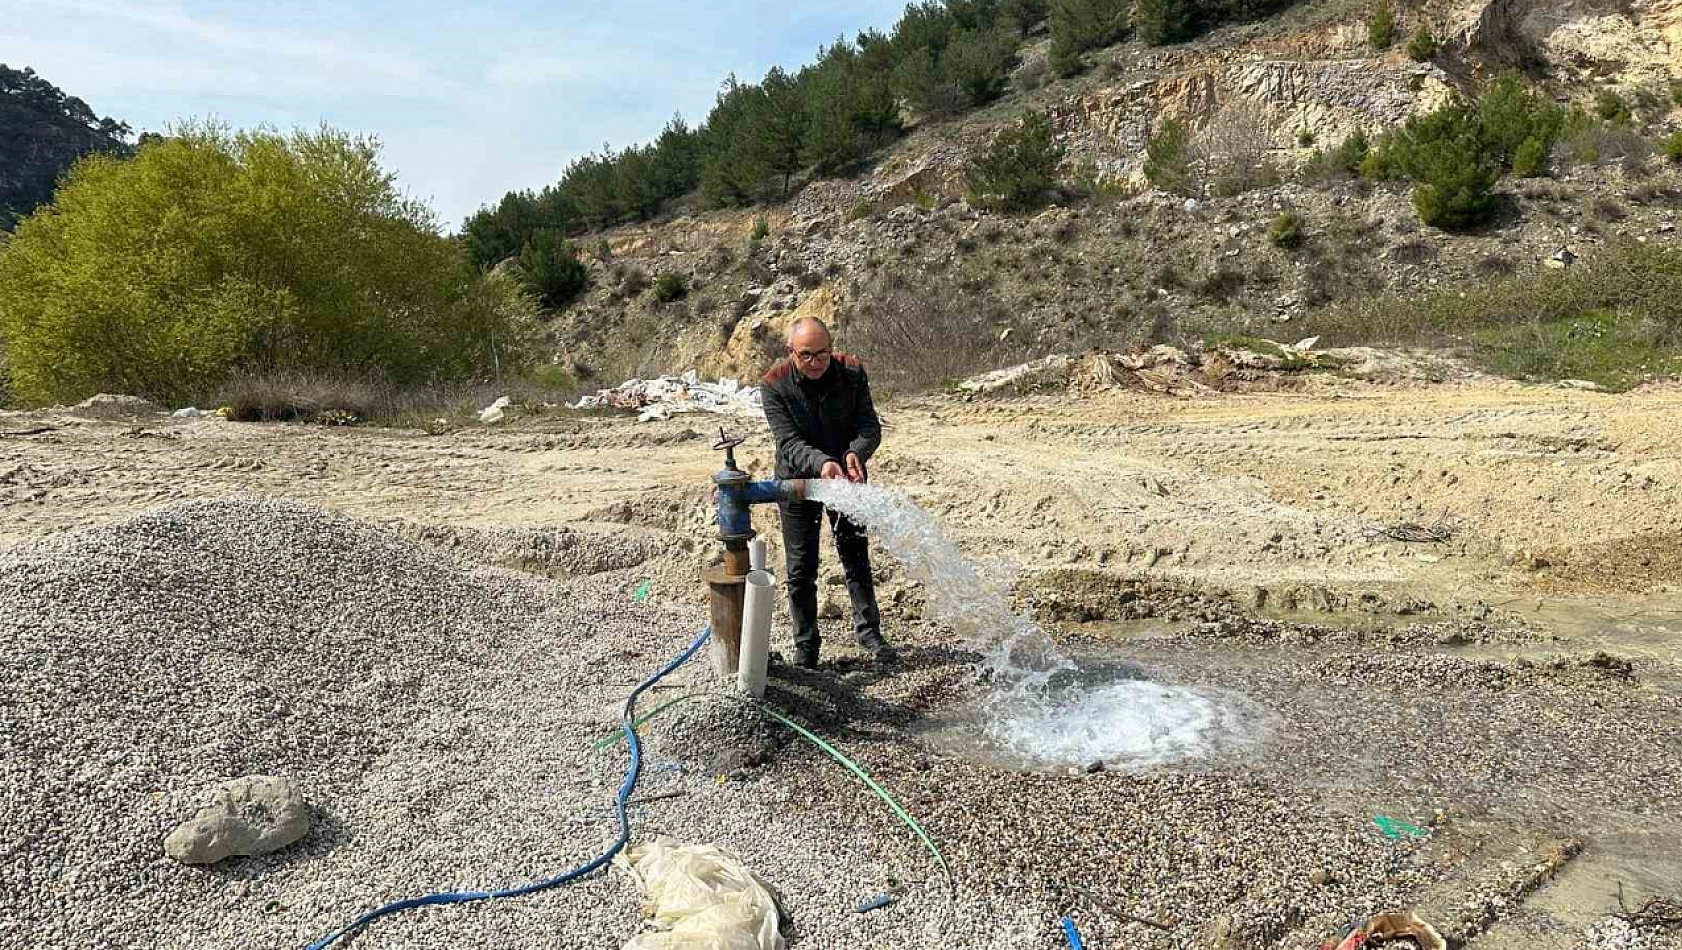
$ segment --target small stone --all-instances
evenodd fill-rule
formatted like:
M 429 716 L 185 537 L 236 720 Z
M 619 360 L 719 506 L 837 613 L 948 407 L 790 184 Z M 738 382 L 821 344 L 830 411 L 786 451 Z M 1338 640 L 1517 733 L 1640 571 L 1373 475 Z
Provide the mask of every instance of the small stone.
M 309 832 L 310 820 L 307 806 L 299 789 L 288 777 L 246 776 L 225 784 L 216 791 L 212 802 L 169 834 L 164 843 L 164 850 L 169 857 L 184 864 L 208 865 L 232 856 L 247 856 L 274 852 L 301 839 Z

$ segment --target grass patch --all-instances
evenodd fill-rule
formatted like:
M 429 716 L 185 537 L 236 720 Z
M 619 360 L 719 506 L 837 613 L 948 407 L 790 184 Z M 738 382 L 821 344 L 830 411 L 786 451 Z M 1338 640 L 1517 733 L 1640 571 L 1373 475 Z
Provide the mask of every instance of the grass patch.
M 1618 240 L 1568 270 L 1507 276 L 1421 298 L 1383 297 L 1322 312 L 1308 321 L 1308 329 L 1339 345 L 1444 346 L 1458 348 L 1487 371 L 1511 377 L 1545 381 L 1586 379 L 1613 390 L 1625 390 L 1646 380 L 1682 372 L 1682 250 Z
M 1485 366 L 1501 375 L 1522 379 L 1553 381 L 1571 379 L 1591 381 L 1608 390 L 1622 393 L 1657 376 L 1682 370 L 1682 354 L 1675 348 L 1657 344 L 1640 325 L 1641 321 L 1608 311 L 1597 311 L 1574 317 L 1486 327 L 1474 333 L 1472 338 Z
M 1242 350 L 1279 359 L 1283 364 L 1282 368 L 1290 370 L 1307 368 L 1311 365 L 1309 360 L 1298 353 L 1288 350 L 1278 342 L 1262 338 L 1239 334 L 1223 334 L 1211 337 L 1206 343 L 1206 348 L 1213 349 Z

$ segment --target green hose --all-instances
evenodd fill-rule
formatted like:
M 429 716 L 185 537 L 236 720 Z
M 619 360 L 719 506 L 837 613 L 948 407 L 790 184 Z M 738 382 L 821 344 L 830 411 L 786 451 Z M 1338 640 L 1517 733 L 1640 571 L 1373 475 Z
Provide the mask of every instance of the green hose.
M 662 712 L 691 698 L 693 694 L 686 694 L 667 701 L 661 704 L 639 718 L 632 723 L 633 728 L 639 728 L 647 722 Z M 600 751 L 608 746 L 618 742 L 623 738 L 623 730 L 619 729 L 607 734 L 596 742 L 592 747 L 592 751 Z
M 946 876 L 949 886 L 955 885 L 952 873 L 938 847 L 918 822 L 892 796 L 858 765 L 820 737 L 764 704 L 759 704 L 756 708 L 785 725 L 813 744 L 850 770 L 893 810 L 896 814 L 924 843 Z
M 954 886 L 953 875 L 939 848 L 925 830 L 899 802 L 858 765 L 822 738 L 762 703 L 750 703 L 754 708 L 785 725 L 847 768 L 891 808 L 894 812 L 922 841 L 946 876 L 949 886 Z M 694 694 L 686 694 L 666 701 L 634 721 L 633 727 L 639 727 L 663 712 L 692 698 Z M 595 743 L 591 750 L 599 751 L 622 739 L 622 732 L 616 731 L 605 736 Z

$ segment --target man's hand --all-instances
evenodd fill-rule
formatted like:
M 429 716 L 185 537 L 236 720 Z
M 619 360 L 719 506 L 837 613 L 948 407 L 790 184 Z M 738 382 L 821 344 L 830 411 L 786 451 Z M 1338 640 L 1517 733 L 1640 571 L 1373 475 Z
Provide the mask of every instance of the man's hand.
M 859 485 L 867 482 L 868 476 L 864 461 L 857 453 L 849 453 L 845 456 L 846 464 L 846 476 L 849 481 Z
M 822 467 L 820 473 L 820 477 L 827 480 L 836 479 L 842 479 L 847 476 L 839 463 L 832 460 L 825 463 Z

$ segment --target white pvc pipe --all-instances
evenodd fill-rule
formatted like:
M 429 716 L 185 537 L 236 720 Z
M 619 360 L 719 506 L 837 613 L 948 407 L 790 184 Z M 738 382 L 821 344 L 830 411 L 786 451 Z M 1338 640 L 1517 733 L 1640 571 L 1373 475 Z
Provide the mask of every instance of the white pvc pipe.
M 766 569 L 767 546 L 765 541 L 758 539 L 751 539 L 748 546 L 750 562 L 750 571 L 761 571 Z
M 763 696 L 766 688 L 770 623 L 776 588 L 775 577 L 763 570 L 755 570 L 747 574 L 737 686 L 740 691 L 756 698 Z

